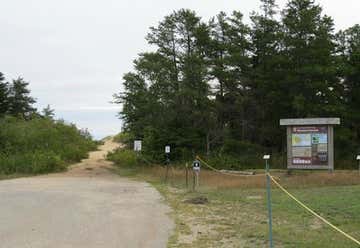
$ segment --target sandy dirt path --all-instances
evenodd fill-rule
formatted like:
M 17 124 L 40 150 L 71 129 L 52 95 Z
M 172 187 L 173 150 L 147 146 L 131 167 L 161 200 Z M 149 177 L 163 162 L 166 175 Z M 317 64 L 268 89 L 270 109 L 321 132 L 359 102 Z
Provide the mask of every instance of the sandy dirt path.
M 160 194 L 147 183 L 137 182 L 112 174 L 108 169 L 113 165 L 104 159 L 105 154 L 109 151 L 116 148 L 117 144 L 108 139 L 104 145 L 99 147 L 100 150 L 90 153 L 89 159 L 85 159 L 81 163 L 71 166 L 68 172 L 35 177 L 0 181 L 0 248 L 82 248 L 157 247 L 166 247 L 168 237 L 173 227 L 173 223 L 167 214 L 170 210 L 163 202 Z

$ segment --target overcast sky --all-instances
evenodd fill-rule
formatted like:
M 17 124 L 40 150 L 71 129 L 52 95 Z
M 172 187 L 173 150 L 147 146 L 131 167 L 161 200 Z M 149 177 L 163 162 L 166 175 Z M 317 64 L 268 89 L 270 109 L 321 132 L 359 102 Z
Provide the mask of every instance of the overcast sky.
M 188 8 L 195 10 L 205 21 L 222 10 L 229 13 L 233 10 L 240 10 L 248 21 L 249 12 L 259 9 L 259 1 L 255 0 L 148 0 L 17 0 L 0 0 L 0 70 L 8 78 L 22 77 L 29 81 L 33 96 L 37 98 L 37 107 L 42 108 L 49 103 L 56 111 L 58 116 L 75 123 L 82 128 L 86 127 L 98 138 L 120 131 L 121 123 L 115 116 L 120 107 L 108 103 L 112 100 L 112 94 L 121 91 L 122 75 L 132 69 L 132 62 L 140 52 L 150 50 L 144 38 L 150 26 L 154 26 L 166 15 L 177 9 Z M 334 18 L 336 29 L 343 29 L 360 22 L 360 0 L 317 0 L 323 6 L 324 12 Z M 279 6 L 283 6 L 287 0 L 282 0 L 277 2 Z

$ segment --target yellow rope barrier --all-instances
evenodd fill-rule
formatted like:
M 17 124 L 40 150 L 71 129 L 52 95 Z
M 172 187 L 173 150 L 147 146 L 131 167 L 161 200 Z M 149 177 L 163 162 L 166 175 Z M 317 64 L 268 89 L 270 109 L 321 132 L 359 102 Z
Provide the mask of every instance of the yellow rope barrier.
M 291 198 L 308 211 L 315 216 L 331 227 L 343 235 L 357 244 L 360 245 L 360 241 L 359 241 L 350 235 L 346 233 L 328 221 L 324 218 L 308 207 L 289 192 L 283 187 L 269 174 L 268 175 L 277 187 L 278 187 Z
M 216 172 L 226 175 L 232 176 L 236 176 L 240 177 L 249 176 L 249 175 L 242 175 L 230 173 L 224 172 L 213 167 L 206 162 L 198 156 L 196 156 L 196 160 L 197 159 L 207 166 L 207 167 Z M 260 176 L 258 175 L 250 175 L 252 176 Z

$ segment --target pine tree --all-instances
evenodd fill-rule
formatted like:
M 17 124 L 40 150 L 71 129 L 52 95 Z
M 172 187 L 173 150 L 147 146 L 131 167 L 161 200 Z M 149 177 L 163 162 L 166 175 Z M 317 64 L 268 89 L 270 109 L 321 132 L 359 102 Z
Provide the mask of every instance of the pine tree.
M 210 42 L 208 42 L 208 65 L 210 69 L 211 80 L 215 81 L 215 88 L 214 88 L 217 125 L 218 132 L 214 136 L 214 142 L 223 141 L 227 139 L 239 140 L 250 139 L 251 130 L 249 129 L 252 116 L 248 112 L 251 108 L 251 100 L 249 97 L 249 72 L 250 62 L 249 55 L 250 45 L 248 39 L 250 28 L 242 22 L 243 15 L 239 11 L 234 11 L 229 17 L 223 12 L 221 12 L 209 22 L 210 32 Z
M 281 86 L 281 82 L 283 78 L 283 72 L 281 66 L 282 62 L 281 47 L 283 34 L 281 28 L 281 24 L 276 20 L 277 8 L 274 0 L 262 0 L 261 13 L 252 13 L 251 18 L 252 23 L 251 36 L 252 66 L 251 76 L 252 96 L 256 103 L 256 118 L 254 121 L 257 131 L 257 138 L 256 142 L 266 146 L 273 146 L 276 144 L 281 144 L 282 137 L 281 132 L 277 127 L 278 121 L 281 117 L 286 117 L 289 110 L 287 104 L 282 96 L 286 96 L 287 92 Z
M 9 114 L 15 116 L 20 116 L 26 119 L 29 119 L 35 112 L 36 114 L 36 109 L 32 106 L 36 102 L 34 98 L 30 96 L 30 91 L 28 88 L 29 83 L 24 81 L 21 77 L 17 79 L 12 81 L 9 92 Z
M 344 85 L 344 91 L 343 95 L 345 102 L 346 106 L 346 110 L 344 116 L 346 120 L 345 124 L 350 128 L 356 138 L 356 142 L 360 141 L 360 96 L 360 29 L 360 25 L 358 24 L 344 31 L 340 31 L 337 35 L 337 40 L 339 55 L 340 59 L 337 64 L 341 65 L 339 69 L 340 69 L 340 75 L 339 75 L 342 80 L 342 85 Z
M 118 94 L 114 94 L 115 103 L 123 104 L 123 109 L 119 114 L 123 120 L 124 130 L 133 133 L 135 137 L 139 138 L 143 138 L 144 134 L 144 129 L 148 123 L 147 124 L 146 119 L 149 113 L 147 110 L 147 104 L 148 92 L 145 81 L 140 75 L 133 73 L 126 73 L 123 78 L 124 91 Z
M 52 110 L 50 106 L 48 103 L 47 107 L 45 107 L 42 111 L 42 116 L 44 117 L 52 120 L 54 118 L 55 114 L 55 110 L 53 108 Z
M 336 114 L 341 106 L 339 103 L 341 87 L 336 76 L 334 36 L 333 32 L 334 26 L 332 19 L 326 15 L 322 15 L 322 9 L 311 0 L 291 0 L 283 11 L 282 16 L 284 32 L 284 55 L 287 63 L 283 63 L 285 76 L 284 85 L 288 92 L 288 97 L 282 100 L 290 103 L 291 109 L 288 117 L 324 117 Z
M 8 112 L 9 108 L 9 86 L 7 82 L 5 82 L 5 78 L 3 74 L 0 71 L 0 117 L 4 115 Z
M 205 147 L 204 143 L 209 130 L 210 114 L 209 86 L 207 83 L 207 70 L 205 60 L 204 43 L 207 39 L 207 28 L 193 11 L 183 9 L 173 13 L 165 18 L 157 27 L 153 27 L 147 38 L 149 42 L 157 47 L 156 53 L 151 53 L 144 54 L 135 62 L 136 68 L 140 74 L 144 76 L 149 84 L 150 97 L 152 97 L 152 106 L 157 113 L 158 119 L 153 121 L 152 129 L 157 130 L 161 129 L 163 134 L 164 139 L 168 139 L 168 143 L 174 142 L 178 146 L 182 146 L 202 148 Z M 158 133 L 150 135 L 158 139 L 162 139 Z

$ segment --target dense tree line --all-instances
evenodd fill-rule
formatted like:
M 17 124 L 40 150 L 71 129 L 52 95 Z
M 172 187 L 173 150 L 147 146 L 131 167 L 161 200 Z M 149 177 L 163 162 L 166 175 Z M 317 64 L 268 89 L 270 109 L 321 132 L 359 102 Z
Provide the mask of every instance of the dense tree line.
M 143 139 L 145 153 L 154 156 L 162 152 L 164 145 L 168 144 L 175 148 L 175 157 L 186 158 L 199 152 L 215 155 L 230 155 L 237 156 L 248 152 L 266 150 L 277 153 L 285 150 L 285 131 L 279 127 L 279 118 L 318 117 L 340 117 L 343 121 L 342 127 L 337 128 L 336 143 L 338 147 L 338 159 L 348 159 L 357 151 L 360 137 L 360 26 L 356 25 L 348 29 L 335 33 L 333 19 L 322 13 L 322 8 L 312 0 L 290 0 L 282 10 L 278 9 L 274 0 L 262 0 L 261 10 L 250 15 L 251 23 L 244 23 L 242 12 L 234 11 L 230 16 L 222 12 L 205 23 L 194 11 L 182 9 L 167 16 L 155 27 L 151 27 L 146 40 L 155 47 L 155 51 L 142 53 L 134 62 L 134 70 L 124 75 L 124 90 L 115 96 L 115 102 L 124 105 L 120 115 L 124 122 L 124 130 L 135 138 Z
M 48 105 L 40 114 L 34 106 L 35 100 L 31 95 L 28 87 L 29 83 L 20 78 L 7 82 L 1 72 L 0 74 L 0 175 L 6 174 L 23 173 L 44 173 L 64 170 L 69 163 L 78 161 L 86 157 L 89 150 L 95 149 L 97 145 L 86 130 L 79 130 L 75 125 L 66 123 L 62 120 L 54 120 L 54 111 Z

